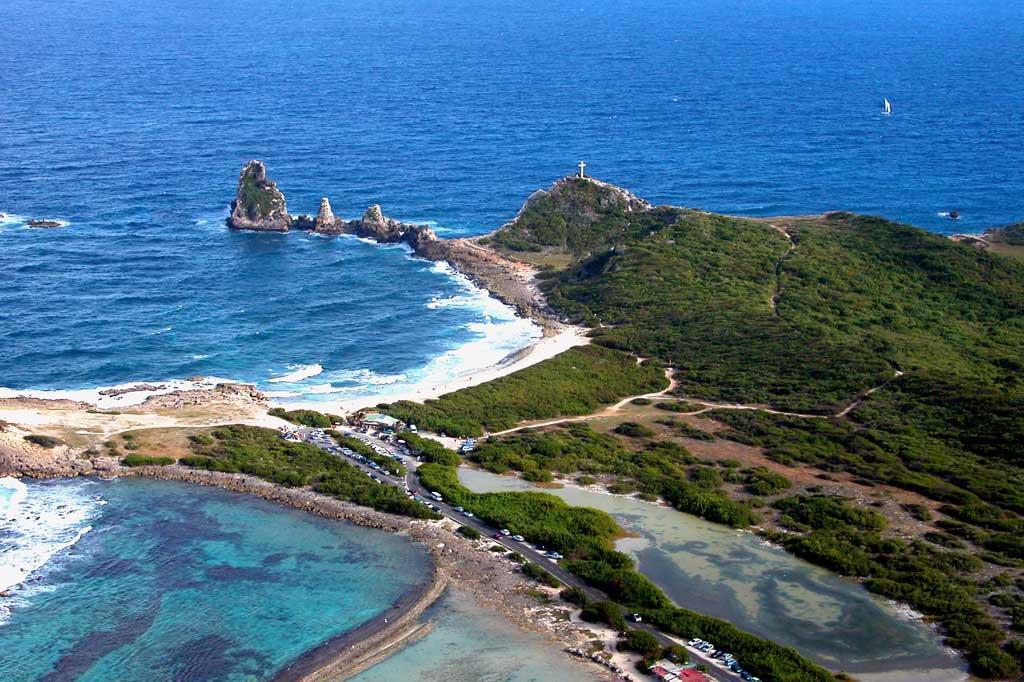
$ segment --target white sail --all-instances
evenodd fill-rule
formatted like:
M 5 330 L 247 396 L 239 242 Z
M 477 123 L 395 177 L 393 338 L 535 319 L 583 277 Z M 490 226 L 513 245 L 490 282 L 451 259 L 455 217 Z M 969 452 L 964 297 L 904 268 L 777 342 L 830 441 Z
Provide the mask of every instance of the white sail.
M 883 110 L 885 114 L 891 114 L 892 112 L 892 107 L 890 102 L 888 99 L 884 98 L 884 103 Z

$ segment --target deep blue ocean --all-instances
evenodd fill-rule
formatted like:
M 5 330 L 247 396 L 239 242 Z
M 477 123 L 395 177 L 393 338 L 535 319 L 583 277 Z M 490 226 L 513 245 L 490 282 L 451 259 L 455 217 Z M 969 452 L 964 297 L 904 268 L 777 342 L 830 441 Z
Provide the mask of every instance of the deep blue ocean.
M 225 0 L 4 0 L 0 16 L 0 211 L 10 215 L 0 226 L 0 387 L 74 389 L 202 374 L 253 381 L 284 396 L 352 394 L 431 381 L 486 364 L 525 344 L 536 331 L 431 265 L 351 239 L 232 233 L 222 225 L 243 162 L 260 157 L 287 195 L 291 212 L 314 211 L 325 194 L 339 215 L 355 217 L 372 202 L 404 221 L 433 221 L 442 236 L 482 233 L 510 219 L 526 197 L 587 160 L 592 175 L 627 187 L 653 201 L 757 215 L 844 209 L 883 215 L 941 232 L 974 231 L 1024 217 L 1024 5 L 990 0 L 886 3 L 864 0 L 498 2 L 395 0 L 387 3 L 322 0 L 236 3 Z M 56 218 L 70 222 L 60 230 L 28 230 L 26 218 Z M 267 379 L 317 370 L 323 373 L 296 383 L 267 384 Z M 893 102 L 893 116 L 880 115 L 883 96 Z M 939 215 L 952 209 L 964 216 L 957 223 Z

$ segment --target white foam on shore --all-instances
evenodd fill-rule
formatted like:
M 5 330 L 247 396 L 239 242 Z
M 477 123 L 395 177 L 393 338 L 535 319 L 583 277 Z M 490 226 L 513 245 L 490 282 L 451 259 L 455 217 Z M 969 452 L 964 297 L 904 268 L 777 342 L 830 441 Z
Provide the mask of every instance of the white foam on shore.
M 313 364 L 311 365 L 290 365 L 288 368 L 294 370 L 288 374 L 279 377 L 275 377 L 267 380 L 268 383 L 296 383 L 312 377 L 320 375 L 323 371 L 323 367 L 319 364 Z
M 231 383 L 233 380 L 215 377 L 204 377 L 193 380 L 145 381 L 130 382 L 111 386 L 81 389 L 56 390 L 40 389 L 16 389 L 0 387 L 0 399 L 33 398 L 48 400 L 65 400 L 89 403 L 101 409 L 112 409 L 138 406 L 151 396 L 166 394 L 181 390 L 196 390 L 211 389 L 219 383 Z M 161 386 L 157 390 L 129 390 L 144 384 Z M 117 395 L 101 395 L 109 390 L 128 391 Z
M 396 396 L 423 395 L 458 382 L 479 379 L 484 371 L 492 371 L 512 354 L 535 344 L 542 336 L 542 330 L 531 320 L 518 316 L 513 308 L 492 297 L 488 291 L 478 287 L 445 261 L 429 262 L 416 257 L 409 246 L 403 243 L 382 245 L 372 240 L 351 235 L 341 235 L 380 247 L 403 249 L 410 260 L 417 261 L 454 282 L 461 291 L 443 299 L 435 299 L 423 305 L 432 311 L 455 306 L 475 312 L 479 318 L 463 325 L 471 338 L 431 359 L 419 367 L 399 373 L 379 374 L 370 368 L 327 370 L 320 364 L 288 365 L 289 373 L 256 382 L 264 385 L 279 384 L 279 389 L 266 392 L 267 397 L 293 403 L 304 396 L 317 403 L 357 400 L 363 401 L 392 399 Z M 136 381 L 110 386 L 65 390 L 0 388 L 0 399 L 25 397 L 52 400 L 67 400 L 91 404 L 100 409 L 115 409 L 139 406 L 149 397 L 181 390 L 209 390 L 219 383 L 239 381 L 232 379 L 202 377 L 195 380 Z M 155 390 L 132 390 L 113 396 L 100 394 L 105 391 L 132 389 L 143 383 L 162 386 Z M 206 359 L 207 355 L 194 353 L 192 360 Z M 314 377 L 320 377 L 320 383 L 304 382 Z M 197 224 L 203 223 L 208 216 L 202 216 Z
M 0 479 L 0 570 L 0 592 L 16 588 L 49 563 L 58 555 L 74 545 L 93 527 L 89 524 L 99 515 L 103 501 L 87 493 L 86 481 L 68 482 L 57 485 L 38 485 L 30 489 L 19 480 L 10 477 Z M 0 625 L 7 621 L 10 611 L 0 605 Z

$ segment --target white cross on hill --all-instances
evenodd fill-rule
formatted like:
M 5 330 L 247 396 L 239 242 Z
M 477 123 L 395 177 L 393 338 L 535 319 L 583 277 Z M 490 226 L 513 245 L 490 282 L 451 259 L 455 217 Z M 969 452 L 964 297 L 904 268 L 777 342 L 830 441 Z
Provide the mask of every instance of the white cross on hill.
M 585 169 L 587 164 L 583 161 L 581 160 L 578 165 L 579 169 L 579 178 L 585 178 Z

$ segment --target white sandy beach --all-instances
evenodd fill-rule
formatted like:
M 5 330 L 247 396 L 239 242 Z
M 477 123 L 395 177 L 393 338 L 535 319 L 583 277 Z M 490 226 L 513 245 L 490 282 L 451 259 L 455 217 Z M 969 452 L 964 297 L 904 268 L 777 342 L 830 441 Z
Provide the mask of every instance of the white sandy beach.
M 289 409 L 311 409 L 329 413 L 344 414 L 371 407 L 384 402 L 396 402 L 402 400 L 421 402 L 461 389 L 485 383 L 513 373 L 558 355 L 573 347 L 585 345 L 590 342 L 585 328 L 573 326 L 563 326 L 553 334 L 542 337 L 532 344 L 511 354 L 501 361 L 489 367 L 469 371 L 463 374 L 452 376 L 448 381 L 418 388 L 408 392 L 370 395 L 335 401 L 308 401 L 302 402 L 290 401 L 284 404 Z

